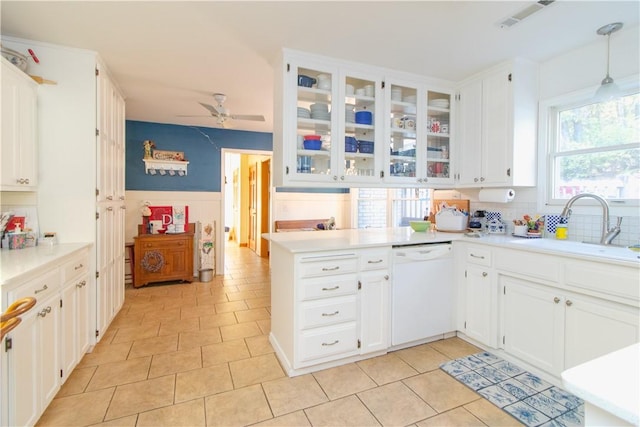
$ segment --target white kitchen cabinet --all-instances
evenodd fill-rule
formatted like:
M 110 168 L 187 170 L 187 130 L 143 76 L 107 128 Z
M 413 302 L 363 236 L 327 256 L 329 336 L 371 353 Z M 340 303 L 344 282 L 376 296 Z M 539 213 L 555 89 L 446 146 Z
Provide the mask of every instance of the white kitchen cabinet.
M 361 355 L 377 351 L 385 351 L 390 345 L 390 299 L 389 264 L 390 254 L 388 250 L 362 250 L 360 254 L 360 270 L 359 277 L 360 301 Z
M 0 191 L 32 191 L 36 189 L 38 184 L 37 139 L 37 84 L 25 73 L 17 68 L 3 57 L 1 63 L 2 107 L 2 133 L 0 153 L 1 162 L 0 179 Z
M 440 88 L 423 77 L 324 57 L 285 50 L 276 72 L 274 134 L 274 181 L 276 186 L 304 186 L 310 183 L 326 187 L 446 185 L 453 182 L 450 153 L 453 148 L 451 127 L 452 109 L 451 102 L 453 91 L 445 82 Z M 312 134 L 321 135 L 323 147 L 317 151 L 303 148 L 303 136 Z M 354 115 L 360 112 L 372 112 L 372 123 L 356 122 Z M 300 86 L 298 79 L 301 74 L 320 81 L 311 87 Z M 328 114 L 314 111 L 320 104 L 327 105 Z M 356 147 L 346 139 L 355 137 L 359 142 Z M 311 117 L 306 117 L 303 109 L 311 109 Z
M 38 183 L 37 200 L 40 230 L 56 230 L 58 242 L 92 242 L 87 289 L 93 310 L 89 312 L 92 345 L 101 338 L 113 317 L 123 303 L 124 274 L 119 274 L 117 264 L 124 264 L 124 222 L 115 216 L 108 229 L 98 215 L 110 207 L 116 212 L 124 207 L 125 101 L 97 52 L 3 36 L 3 45 L 18 51 L 37 50 L 40 61 L 38 68 L 40 74 L 59 83 L 55 86 L 41 87 L 39 91 L 38 140 L 41 178 Z M 113 273 L 103 274 L 104 268 L 113 268 Z
M 483 344 L 494 348 L 497 347 L 497 319 L 496 315 L 497 301 L 495 278 L 495 274 L 492 268 L 492 254 L 490 249 L 476 245 L 467 245 L 464 252 L 465 258 L 463 286 L 464 303 L 463 310 L 463 330 L 466 336 Z
M 525 60 L 517 59 L 495 67 L 462 82 L 459 88 L 457 97 L 459 114 L 457 118 L 458 131 L 456 139 L 458 150 L 458 166 L 456 176 L 457 185 L 471 187 L 520 186 L 536 186 L 536 143 L 538 74 L 536 65 Z

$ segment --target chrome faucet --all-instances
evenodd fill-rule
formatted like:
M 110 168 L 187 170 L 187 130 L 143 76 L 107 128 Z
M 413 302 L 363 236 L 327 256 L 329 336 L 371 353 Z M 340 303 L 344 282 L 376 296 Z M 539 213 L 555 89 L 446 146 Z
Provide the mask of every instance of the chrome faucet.
M 599 202 L 601 204 L 603 212 L 602 219 L 602 236 L 600 242 L 603 245 L 609 245 L 620 232 L 620 227 L 622 220 L 622 216 L 618 217 L 617 224 L 616 226 L 610 229 L 609 226 L 609 206 L 606 200 L 597 195 L 589 193 L 582 193 L 571 198 L 566 204 L 561 214 L 562 217 L 568 220 L 572 212 L 571 207 L 576 200 L 587 197 L 592 198 Z

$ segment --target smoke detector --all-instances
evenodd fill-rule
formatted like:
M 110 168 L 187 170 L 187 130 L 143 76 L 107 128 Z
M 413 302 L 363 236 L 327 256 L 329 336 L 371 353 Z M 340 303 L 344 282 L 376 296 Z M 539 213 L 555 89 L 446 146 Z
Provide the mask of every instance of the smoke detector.
M 513 14 L 509 16 L 497 23 L 502 29 L 508 29 L 534 14 L 542 10 L 550 5 L 556 1 L 554 0 L 540 0 L 528 6 L 518 12 Z

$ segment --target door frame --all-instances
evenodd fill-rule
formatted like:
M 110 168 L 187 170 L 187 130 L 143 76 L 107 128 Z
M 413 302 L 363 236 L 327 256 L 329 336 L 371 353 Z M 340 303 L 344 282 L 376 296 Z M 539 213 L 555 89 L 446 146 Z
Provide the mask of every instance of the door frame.
M 224 241 L 225 235 L 224 229 L 225 225 L 225 209 L 226 197 L 225 190 L 226 162 L 226 155 L 229 154 L 261 155 L 273 158 L 273 151 L 227 148 L 221 148 L 221 165 L 220 169 L 221 173 L 220 177 L 221 189 L 220 217 L 221 221 L 221 232 L 218 234 L 222 236 L 222 240 L 218 246 L 220 253 L 221 266 L 215 269 L 223 275 L 224 275 L 225 256 L 225 246 L 226 242 Z M 269 215 L 271 214 L 271 200 L 270 198 L 268 207 Z M 272 188 L 272 182 L 269 183 L 269 188 Z M 272 166 L 274 162 L 270 162 Z M 269 176 L 273 176 L 271 172 Z

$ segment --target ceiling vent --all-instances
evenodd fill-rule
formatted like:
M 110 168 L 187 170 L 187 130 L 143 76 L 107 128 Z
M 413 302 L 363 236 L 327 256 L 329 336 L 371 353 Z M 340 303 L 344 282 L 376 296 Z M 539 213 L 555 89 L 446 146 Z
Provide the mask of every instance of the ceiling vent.
M 515 25 L 537 12 L 552 4 L 556 0 L 541 0 L 528 6 L 522 10 L 500 21 L 498 24 L 502 29 L 507 29 Z

